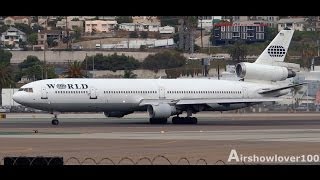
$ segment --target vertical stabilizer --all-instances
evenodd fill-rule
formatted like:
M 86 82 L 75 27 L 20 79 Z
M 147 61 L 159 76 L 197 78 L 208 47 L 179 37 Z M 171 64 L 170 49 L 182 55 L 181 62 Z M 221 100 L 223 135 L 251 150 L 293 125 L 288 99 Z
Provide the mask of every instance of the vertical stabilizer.
M 265 64 L 272 65 L 276 62 L 283 62 L 287 53 L 294 31 L 295 30 L 285 29 L 283 31 L 282 29 L 267 47 L 263 52 L 257 59 L 255 62 L 255 63 L 260 64 Z

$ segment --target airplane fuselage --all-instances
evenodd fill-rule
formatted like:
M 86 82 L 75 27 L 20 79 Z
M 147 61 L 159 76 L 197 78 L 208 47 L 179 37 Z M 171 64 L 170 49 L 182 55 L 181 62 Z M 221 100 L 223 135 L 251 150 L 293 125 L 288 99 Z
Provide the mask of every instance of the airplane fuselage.
M 34 108 L 51 112 L 55 111 L 62 112 L 128 112 L 142 110 L 146 110 L 146 106 L 140 106 L 141 100 L 169 100 L 173 101 L 199 99 L 239 99 L 262 98 L 267 96 L 258 93 L 259 89 L 276 87 L 275 85 L 238 81 L 230 81 L 206 79 L 73 79 L 50 79 L 37 81 L 24 85 L 14 96 L 15 101 L 23 105 Z M 214 110 L 221 111 L 241 108 L 252 105 L 252 103 L 239 103 L 226 106 L 222 106 L 218 104 L 214 104 L 202 110 Z M 272 97 L 277 97 L 289 93 L 288 89 L 272 94 Z M 32 92 L 24 91 L 27 88 L 32 88 Z

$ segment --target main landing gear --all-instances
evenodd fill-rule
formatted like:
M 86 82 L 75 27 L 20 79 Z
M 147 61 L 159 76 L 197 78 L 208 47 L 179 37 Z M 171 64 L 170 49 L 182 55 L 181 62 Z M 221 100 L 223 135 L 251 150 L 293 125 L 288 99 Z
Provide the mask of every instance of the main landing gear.
M 183 117 L 175 116 L 177 117 L 173 117 L 172 120 L 172 124 L 197 124 L 197 118 L 193 117 Z
M 177 116 L 172 118 L 172 124 L 197 124 L 198 121 L 197 118 L 193 117 L 191 117 L 192 115 L 192 110 L 187 110 L 187 117 L 181 117 Z
M 149 119 L 150 123 L 151 124 L 167 124 L 167 118 L 151 118 Z
M 57 114 L 54 114 L 53 120 L 52 121 L 52 125 L 58 125 L 59 123 L 58 119 L 57 118 Z

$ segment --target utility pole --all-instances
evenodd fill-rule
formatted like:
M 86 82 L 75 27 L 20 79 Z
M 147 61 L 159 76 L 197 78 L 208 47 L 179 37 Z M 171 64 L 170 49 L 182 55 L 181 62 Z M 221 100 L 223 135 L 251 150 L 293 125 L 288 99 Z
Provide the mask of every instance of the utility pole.
M 184 29 L 185 31 L 184 24 L 184 19 L 180 18 L 182 19 L 179 19 L 180 26 L 179 29 L 179 49 L 182 49 L 180 50 L 184 49 Z
M 93 68 L 92 71 L 93 69 L 92 75 L 93 73 L 93 79 L 95 77 L 94 68 L 94 62 L 95 56 L 93 56 Z
M 200 28 L 201 32 L 201 48 L 203 48 L 203 40 L 202 27 L 202 18 L 203 20 L 202 16 L 200 16 L 201 26 L 201 30 Z
M 68 25 L 67 20 L 68 22 L 67 17 L 66 15 L 66 29 L 65 27 L 66 32 L 67 44 L 67 50 L 69 47 L 69 36 Z
M 47 67 L 46 62 L 46 49 L 47 45 L 46 47 L 47 42 L 45 43 L 44 44 L 44 62 L 43 67 L 45 74 L 45 79 L 47 79 L 47 70 L 46 65 Z
M 86 77 L 88 77 L 88 73 L 87 62 L 88 58 L 87 60 L 87 52 L 86 54 L 85 60 L 86 66 Z

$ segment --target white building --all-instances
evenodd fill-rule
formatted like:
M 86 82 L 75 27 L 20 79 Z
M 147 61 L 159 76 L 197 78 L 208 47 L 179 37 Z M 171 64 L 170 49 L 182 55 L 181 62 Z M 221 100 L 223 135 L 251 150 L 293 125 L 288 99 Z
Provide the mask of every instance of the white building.
M 25 42 L 27 38 L 25 33 L 13 27 L 10 27 L 7 31 L 1 34 L 1 42 L 5 45 L 13 45 L 17 47 L 19 46 L 20 41 Z
M 96 20 L 87 20 L 89 21 L 85 21 L 85 32 L 87 33 L 96 32 L 100 32 L 104 33 L 112 31 L 117 24 L 117 21 L 112 21 Z
M 284 29 L 284 28 L 288 28 L 293 29 L 296 31 L 304 31 L 304 26 L 306 22 L 306 19 L 304 18 L 283 18 L 285 19 L 280 19 L 278 22 L 278 31 L 280 31 Z
M 216 21 L 220 21 L 222 20 L 222 16 L 202 16 L 198 18 L 198 23 L 197 27 L 199 28 L 203 27 L 202 28 L 210 30 L 213 28 L 213 23 Z
M 159 27 L 159 30 L 160 34 L 171 34 L 175 33 L 175 28 L 171 26 L 166 26 L 162 27 Z
M 18 91 L 18 89 L 14 88 L 3 88 L 2 91 L 2 106 L 17 106 L 21 104 L 19 104 L 14 101 L 13 100 L 12 98 L 14 93 Z
M 146 31 L 155 32 L 159 31 L 159 29 L 160 25 L 157 23 L 147 23 L 149 24 L 145 23 L 123 23 L 119 25 L 119 29 L 127 31 Z

